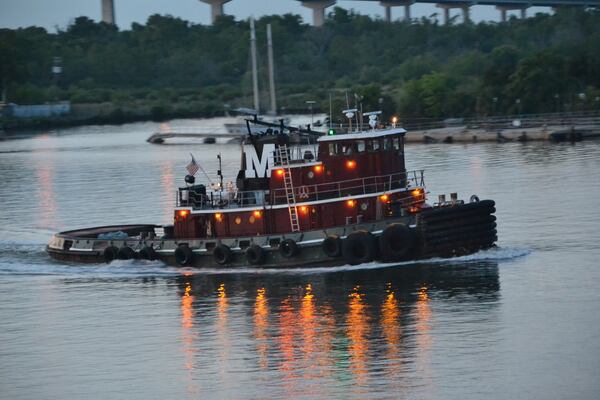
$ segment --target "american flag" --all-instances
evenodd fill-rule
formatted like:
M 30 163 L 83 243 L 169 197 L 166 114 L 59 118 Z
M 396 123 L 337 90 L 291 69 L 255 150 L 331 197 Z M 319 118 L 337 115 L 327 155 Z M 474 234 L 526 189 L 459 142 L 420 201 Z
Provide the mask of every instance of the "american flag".
M 191 161 L 186 167 L 186 169 L 190 175 L 194 176 L 197 172 L 199 169 L 199 165 L 197 164 L 195 159 L 193 155 L 190 152 L 191 157 Z

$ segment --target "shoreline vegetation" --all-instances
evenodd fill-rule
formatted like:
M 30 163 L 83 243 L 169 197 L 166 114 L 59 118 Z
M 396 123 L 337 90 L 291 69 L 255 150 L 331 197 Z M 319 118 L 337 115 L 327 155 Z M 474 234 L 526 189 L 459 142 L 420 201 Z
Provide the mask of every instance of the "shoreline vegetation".
M 280 113 L 308 113 L 306 100 L 316 100 L 314 112 L 328 112 L 331 93 L 334 111 L 342 109 L 360 102 L 365 111 L 382 109 L 385 119 L 395 115 L 402 121 L 432 120 L 540 113 L 579 112 L 600 109 L 600 10 L 560 9 L 553 15 L 539 14 L 523 20 L 512 18 L 506 23 L 490 22 L 442 25 L 435 19 L 388 23 L 336 7 L 329 15 L 324 26 L 317 28 L 304 23 L 299 15 L 265 16 L 257 21 L 261 105 L 268 104 L 265 25 L 269 22 L 273 27 L 278 103 Z M 0 127 L 9 130 L 62 127 L 92 124 L 119 124 L 145 120 L 162 121 L 177 118 L 206 118 L 226 115 L 229 110 L 252 105 L 248 20 L 237 21 L 231 16 L 222 17 L 209 27 L 169 16 L 152 15 L 145 25 L 135 23 L 126 30 L 80 17 L 63 30 L 51 33 L 42 28 L 0 29 L 0 85 L 7 102 L 23 105 L 67 101 L 71 102 L 71 114 L 62 117 L 21 119 L 2 117 Z

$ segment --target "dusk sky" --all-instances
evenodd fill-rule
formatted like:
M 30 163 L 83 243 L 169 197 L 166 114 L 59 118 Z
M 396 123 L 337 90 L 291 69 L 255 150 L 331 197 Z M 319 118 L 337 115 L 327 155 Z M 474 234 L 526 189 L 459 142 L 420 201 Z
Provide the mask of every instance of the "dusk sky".
M 54 31 L 56 27 L 65 28 L 74 18 L 84 15 L 95 20 L 100 20 L 101 0 L 0 0 L 0 28 L 14 28 L 36 25 Z M 210 6 L 197 0 L 115 0 L 117 25 L 122 29 L 129 29 L 132 22 L 144 23 L 151 14 L 168 14 L 197 23 L 206 24 L 210 22 Z M 307 23 L 312 21 L 311 10 L 301 6 L 300 2 L 295 0 L 233 0 L 225 5 L 225 13 L 233 15 L 237 18 L 258 17 L 267 14 L 278 14 L 290 13 L 300 14 Z M 383 16 L 383 10 L 378 1 L 346 1 L 337 1 L 338 6 L 348 9 L 354 8 L 359 13 L 374 16 Z M 473 6 L 471 10 L 471 18 L 475 21 L 499 19 L 499 13 L 493 6 Z M 441 16 L 442 12 L 432 4 L 414 4 L 412 8 L 412 18 L 418 18 L 436 13 Z M 403 17 L 403 7 L 394 7 L 392 13 L 394 19 Z M 528 16 L 538 12 L 550 12 L 549 8 L 534 7 L 528 10 Z M 451 15 L 459 15 L 459 10 L 453 10 Z

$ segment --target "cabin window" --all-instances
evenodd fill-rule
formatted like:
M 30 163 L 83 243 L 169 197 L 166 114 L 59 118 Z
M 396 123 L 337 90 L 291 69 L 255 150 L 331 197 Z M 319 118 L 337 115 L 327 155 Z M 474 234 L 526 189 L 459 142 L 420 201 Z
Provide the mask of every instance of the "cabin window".
M 373 140 L 367 140 L 366 143 L 366 151 L 372 151 L 373 146 L 372 141 Z
M 392 150 L 391 142 L 390 138 L 387 137 L 383 139 L 383 147 L 384 151 L 388 151 Z
M 366 148 L 365 141 L 363 140 L 359 140 L 355 142 L 357 143 L 356 144 L 357 152 L 362 153 L 360 152 L 365 152 Z
M 400 148 L 400 142 L 398 137 L 394 137 L 393 140 L 393 149 L 395 150 L 399 150 Z
M 331 156 L 336 155 L 336 143 L 329 143 L 329 155 Z
M 378 139 L 374 139 L 373 142 L 372 150 L 375 151 L 379 151 L 380 149 L 380 140 Z
M 352 148 L 352 144 L 351 143 L 349 144 L 347 143 L 342 145 L 342 154 L 347 155 L 351 155 L 353 152 Z

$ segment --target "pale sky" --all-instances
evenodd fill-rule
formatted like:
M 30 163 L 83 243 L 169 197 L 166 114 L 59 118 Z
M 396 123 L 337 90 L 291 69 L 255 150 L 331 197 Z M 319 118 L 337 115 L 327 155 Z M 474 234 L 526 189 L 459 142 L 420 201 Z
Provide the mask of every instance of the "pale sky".
M 64 28 L 75 18 L 83 15 L 95 20 L 101 20 L 101 0 L 0 0 L 0 28 L 13 28 L 31 26 L 41 26 L 51 31 L 56 27 Z M 144 23 L 151 14 L 169 14 L 196 23 L 208 24 L 210 20 L 210 6 L 197 0 L 115 0 L 116 17 L 117 25 L 122 29 L 129 29 L 132 22 Z M 233 15 L 238 19 L 252 16 L 259 17 L 263 15 L 291 13 L 300 14 L 306 22 L 312 22 L 312 12 L 295 0 L 233 0 L 224 6 L 225 13 Z M 358 13 L 374 16 L 383 16 L 384 12 L 378 1 L 358 1 L 338 0 L 337 5 L 347 9 L 354 8 Z M 499 20 L 499 12 L 493 6 L 472 6 L 471 11 L 471 19 L 477 22 L 483 20 Z M 441 21 L 442 12 L 432 4 L 414 4 L 411 9 L 412 18 L 419 18 L 437 12 Z M 394 7 L 391 15 L 395 19 L 403 17 L 404 7 Z M 527 10 L 529 16 L 537 12 L 550 12 L 550 8 L 534 7 Z M 452 15 L 460 15 L 460 10 L 451 10 Z M 518 15 L 512 12 L 508 15 Z

